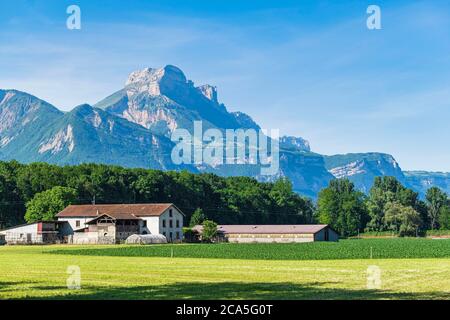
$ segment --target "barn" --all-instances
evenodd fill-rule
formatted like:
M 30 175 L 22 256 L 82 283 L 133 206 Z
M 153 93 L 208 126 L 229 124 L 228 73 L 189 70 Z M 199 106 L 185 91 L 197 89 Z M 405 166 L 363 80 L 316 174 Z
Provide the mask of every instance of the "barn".
M 296 243 L 322 241 L 338 241 L 339 237 L 336 231 L 335 231 L 328 225 L 218 225 L 217 235 L 218 241 L 225 241 L 233 243 Z M 202 225 L 197 225 L 192 229 L 201 236 L 202 229 Z

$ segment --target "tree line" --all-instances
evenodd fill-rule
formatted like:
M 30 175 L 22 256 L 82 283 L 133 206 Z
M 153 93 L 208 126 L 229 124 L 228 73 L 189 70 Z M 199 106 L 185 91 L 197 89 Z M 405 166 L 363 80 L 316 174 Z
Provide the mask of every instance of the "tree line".
M 295 193 L 290 182 L 284 178 L 272 183 L 262 183 L 251 177 L 222 177 L 209 173 L 195 174 L 184 171 L 164 171 L 145 169 L 136 169 L 100 164 L 84 164 L 72 166 L 60 166 L 43 163 L 22 164 L 15 161 L 0 162 L 0 228 L 12 226 L 26 222 L 54 219 L 55 214 L 69 204 L 110 203 L 175 203 L 186 215 L 186 225 L 188 225 L 192 215 L 198 208 L 202 210 L 202 219 L 209 219 L 221 224 L 294 224 L 313 223 L 314 205 L 312 201 Z
M 369 231 L 379 232 L 390 231 L 402 236 L 414 236 L 423 235 L 427 230 L 450 229 L 450 199 L 445 192 L 436 187 L 428 189 L 425 200 L 421 200 L 418 193 L 405 187 L 394 177 L 385 176 L 375 178 L 373 186 L 367 195 L 355 189 L 354 184 L 347 179 L 332 180 L 328 186 L 319 193 L 316 212 L 317 220 L 321 223 L 329 224 L 343 236 L 354 236 L 360 232 Z
M 43 163 L 22 164 L 15 161 L 0 162 L 0 228 L 12 226 L 26 222 L 54 219 L 56 214 L 69 204 L 146 203 L 175 203 L 186 215 L 185 226 L 192 226 L 210 220 L 220 224 L 299 224 L 318 223 L 329 224 L 343 236 L 353 236 L 365 231 L 391 231 L 403 236 L 412 236 L 419 235 L 430 229 L 450 229 L 450 201 L 446 193 L 435 187 L 429 189 L 424 200 L 420 199 L 418 193 L 405 187 L 393 177 L 376 177 L 373 186 L 367 195 L 357 190 L 352 182 L 347 179 L 331 180 L 328 187 L 321 190 L 316 203 L 295 193 L 289 180 L 283 178 L 271 183 L 258 181 L 249 177 L 222 177 L 209 173 L 195 174 L 184 171 L 165 171 L 146 169 L 134 169 L 102 164 L 84 164 L 73 166 L 60 166 Z

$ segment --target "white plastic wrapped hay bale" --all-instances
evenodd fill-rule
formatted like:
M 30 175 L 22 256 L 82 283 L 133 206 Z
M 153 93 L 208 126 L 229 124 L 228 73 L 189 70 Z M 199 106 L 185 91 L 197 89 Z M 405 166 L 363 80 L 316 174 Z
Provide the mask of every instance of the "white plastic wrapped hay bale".
M 167 243 L 167 240 L 165 236 L 160 234 L 151 234 L 141 235 L 135 234 L 128 237 L 125 242 L 127 244 L 160 244 Z

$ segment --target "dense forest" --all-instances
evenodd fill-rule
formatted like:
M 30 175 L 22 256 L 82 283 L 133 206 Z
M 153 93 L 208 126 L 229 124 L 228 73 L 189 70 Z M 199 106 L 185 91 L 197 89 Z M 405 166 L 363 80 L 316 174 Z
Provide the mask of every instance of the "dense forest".
M 184 224 L 188 225 L 192 214 L 197 208 L 201 209 L 204 217 L 222 224 L 248 224 L 309 223 L 313 222 L 314 205 L 311 200 L 304 198 L 293 192 L 291 183 L 284 178 L 272 183 L 261 183 L 252 178 L 244 177 L 222 177 L 212 174 L 194 174 L 184 171 L 179 172 L 142 169 L 132 169 L 115 166 L 94 164 L 83 164 L 75 166 L 59 166 L 43 163 L 21 164 L 15 161 L 0 162 L 0 222 L 3 228 L 25 222 L 25 216 L 28 222 L 42 219 L 47 220 L 52 219 L 55 212 L 69 203 L 75 204 L 104 203 L 142 203 L 171 202 L 178 206 L 187 216 Z
M 370 192 L 366 195 L 356 189 L 353 183 L 346 179 L 333 180 L 319 194 L 316 205 L 312 200 L 295 193 L 289 180 L 280 179 L 272 183 L 262 183 L 250 177 L 221 177 L 210 173 L 195 174 L 184 171 L 164 171 L 144 169 L 132 169 L 109 165 L 85 164 L 74 166 L 58 166 L 45 163 L 21 164 L 15 161 L 0 162 L 0 228 L 40 220 L 52 220 L 56 214 L 68 204 L 141 203 L 152 203 L 171 202 L 178 206 L 186 215 L 185 226 L 201 223 L 205 220 L 211 220 L 220 224 L 296 224 L 319 223 L 329 224 L 343 236 L 352 236 L 362 232 L 372 231 L 379 232 L 390 231 L 402 236 L 418 236 L 430 229 L 450 229 L 450 201 L 446 193 L 435 187 L 429 189 L 425 199 L 421 200 L 417 192 L 407 188 L 393 177 L 376 177 Z
M 319 194 L 315 216 L 319 222 L 329 224 L 343 236 L 353 236 L 361 232 L 390 232 L 402 236 L 417 236 L 424 235 L 427 230 L 450 229 L 450 201 L 447 194 L 435 186 L 428 189 L 425 199 L 421 200 L 418 193 L 405 187 L 395 177 L 385 176 L 383 177 L 376 177 L 368 195 L 356 190 L 354 184 L 347 179 L 332 180 L 327 188 L 323 189 Z

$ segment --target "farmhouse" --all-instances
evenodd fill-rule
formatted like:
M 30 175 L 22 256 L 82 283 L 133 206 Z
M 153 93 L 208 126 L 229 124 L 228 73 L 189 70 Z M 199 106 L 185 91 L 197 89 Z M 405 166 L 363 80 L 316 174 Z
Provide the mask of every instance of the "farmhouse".
M 61 228 L 60 233 L 70 243 L 117 243 L 125 240 L 130 236 L 136 234 L 143 234 L 162 235 L 166 237 L 168 242 L 177 242 L 182 240 L 182 231 L 184 214 L 173 203 L 166 203 L 162 204 L 119 204 L 97 205 L 71 205 L 66 208 L 57 215 L 59 222 L 66 222 Z
M 38 244 L 55 243 L 60 240 L 59 231 L 61 227 L 64 223 L 57 221 L 41 221 L 33 223 L 22 225 L 17 226 L 5 229 L 0 231 L 0 245 L 3 238 L 6 243 L 11 244 Z
M 237 243 L 290 243 L 322 241 L 338 241 L 338 234 L 327 225 L 218 225 L 217 236 L 219 241 L 225 241 Z M 202 229 L 202 225 L 198 225 L 193 228 L 193 230 L 201 235 Z

